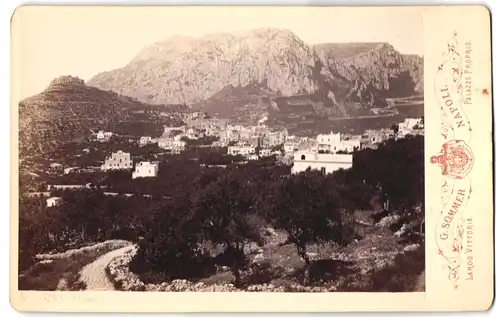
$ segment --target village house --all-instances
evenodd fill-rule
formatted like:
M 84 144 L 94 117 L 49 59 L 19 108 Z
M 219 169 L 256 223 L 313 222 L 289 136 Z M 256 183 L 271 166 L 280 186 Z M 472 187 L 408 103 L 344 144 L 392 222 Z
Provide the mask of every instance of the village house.
M 173 154 L 178 154 L 186 149 L 186 142 L 182 140 L 178 139 L 164 138 L 160 138 L 162 139 L 158 139 L 158 146 L 163 149 L 169 151 Z
M 299 173 L 305 171 L 309 168 L 313 170 L 318 170 L 325 174 L 331 173 L 337 170 L 342 169 L 347 169 L 351 168 L 353 163 L 352 154 L 324 154 L 306 151 L 302 151 L 300 152 L 295 152 L 294 157 L 294 161 L 291 172 L 294 174 Z
M 142 146 L 144 146 L 155 143 L 155 141 L 152 137 L 148 136 L 142 136 L 139 141 L 139 145 Z
M 296 145 L 297 146 L 297 150 L 302 151 L 317 151 L 317 143 L 318 143 L 316 139 L 306 137 L 301 137 Z
M 144 162 L 140 162 L 135 166 L 135 170 L 132 173 L 132 179 L 148 177 L 155 177 L 158 175 L 159 165 L 158 163 Z
M 419 134 L 424 131 L 423 130 L 423 126 L 422 121 L 420 118 L 406 118 L 404 121 L 398 124 L 398 137 L 405 137 L 406 135 L 413 134 Z
M 236 145 L 234 146 L 228 146 L 228 151 L 227 153 L 231 155 L 252 155 L 256 153 L 256 148 L 250 145 Z
M 340 151 L 352 152 L 360 149 L 361 147 L 361 143 L 360 138 L 356 136 L 354 136 L 344 139 L 341 140 Z
M 383 129 L 379 130 L 366 130 L 364 134 L 362 135 L 360 140 L 361 142 L 361 146 L 364 148 L 375 148 L 380 144 L 388 140 L 394 136 L 394 131 L 391 129 Z
M 127 153 L 120 150 L 120 151 L 112 153 L 111 156 L 106 157 L 105 162 L 101 167 L 103 171 L 113 170 L 130 169 L 133 167 L 133 164 L 130 153 Z
M 260 146 L 262 142 L 260 137 L 258 136 L 253 136 L 248 140 L 248 144 L 255 147 L 260 147 Z
M 253 132 L 249 129 L 244 128 L 246 129 L 242 129 L 238 132 L 239 134 L 239 140 L 242 140 L 249 141 L 253 135 Z
M 102 130 L 100 130 L 96 135 L 96 139 L 100 141 L 108 141 L 113 135 L 113 133 L 111 132 L 106 132 Z
M 272 156 L 273 154 L 272 149 L 267 148 L 263 148 L 259 150 L 259 155 L 262 157 Z
M 330 132 L 329 134 L 321 134 L 317 135 L 317 150 L 320 152 L 325 152 L 335 153 L 335 152 L 340 150 L 341 144 L 341 137 L 340 133 L 334 133 Z
M 263 147 L 274 147 L 280 145 L 284 143 L 288 135 L 288 133 L 286 129 L 282 131 L 270 132 L 266 134 L 263 140 Z
M 48 184 L 47 187 L 47 191 L 49 191 L 53 189 L 70 190 L 83 189 L 87 188 L 88 189 L 92 188 L 94 186 L 90 183 L 88 183 L 84 185 L 77 185 L 59 184 Z
M 58 163 L 51 163 L 50 166 L 49 172 L 52 173 L 59 173 L 64 171 L 64 168 L 62 164 Z
M 317 151 L 321 153 L 336 153 L 341 151 L 348 152 L 352 152 L 361 148 L 361 142 L 359 137 L 353 137 L 355 136 L 347 137 L 342 137 L 340 133 L 332 133 L 327 134 L 319 134 L 316 139 L 317 143 Z
M 51 197 L 47 199 L 46 202 L 47 207 L 53 207 L 58 205 L 62 202 L 62 198 L 60 197 Z
M 164 130 L 162 136 L 163 137 L 170 137 L 172 133 L 176 132 L 174 131 L 184 132 L 185 127 L 178 127 L 164 126 Z
M 284 145 L 284 150 L 285 154 L 289 154 L 293 153 L 296 149 L 296 146 L 294 142 L 286 142 Z

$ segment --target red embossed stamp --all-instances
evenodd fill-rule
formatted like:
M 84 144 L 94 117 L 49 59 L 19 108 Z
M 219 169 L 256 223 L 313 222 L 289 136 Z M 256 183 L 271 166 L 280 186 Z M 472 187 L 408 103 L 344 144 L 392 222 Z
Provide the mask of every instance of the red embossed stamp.
M 462 179 L 468 175 L 473 168 L 474 160 L 472 149 L 462 140 L 451 140 L 442 145 L 442 149 L 439 155 L 431 157 L 431 163 L 441 165 L 442 175 L 444 175 L 456 179 Z

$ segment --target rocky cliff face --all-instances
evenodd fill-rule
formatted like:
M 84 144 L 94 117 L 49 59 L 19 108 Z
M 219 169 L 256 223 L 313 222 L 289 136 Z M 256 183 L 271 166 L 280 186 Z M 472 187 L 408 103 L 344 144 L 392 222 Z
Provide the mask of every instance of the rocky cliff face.
M 408 96 L 419 92 L 423 76 L 423 61 L 417 56 L 403 56 L 387 43 L 356 43 L 334 44 L 327 43 L 314 46 L 322 63 L 331 73 L 330 81 L 343 81 L 349 89 L 343 99 L 353 101 L 372 104 L 379 98 Z M 334 93 L 339 90 L 334 88 L 332 92 Z
M 88 81 L 89 85 L 103 89 L 110 90 L 151 103 L 199 104 L 205 102 L 222 90 L 228 87 L 260 87 L 263 96 L 269 96 L 269 92 L 282 96 L 290 96 L 300 94 L 311 94 L 324 101 L 340 108 L 339 113 L 349 115 L 350 109 L 359 107 L 352 104 L 361 103 L 367 108 L 383 102 L 383 98 L 389 96 L 410 95 L 422 88 L 422 60 L 417 56 L 403 56 L 387 43 L 374 43 L 322 44 L 310 47 L 289 30 L 263 28 L 236 34 L 215 34 L 198 38 L 174 37 L 147 47 L 125 67 L 97 75 Z
M 158 43 L 146 49 L 126 67 L 97 75 L 87 82 L 88 84 L 103 89 L 110 89 L 145 101 L 157 103 L 185 103 L 190 104 L 205 100 L 229 85 L 235 86 L 244 86 L 254 83 L 265 83 L 272 90 L 288 95 L 304 92 L 312 92 L 317 88 L 314 84 L 311 69 L 315 64 L 315 52 L 289 31 L 277 29 L 260 29 L 238 34 L 217 34 L 195 39 L 180 39 L 181 43 L 176 43 L 176 50 L 167 49 L 173 43 L 168 40 L 163 43 Z M 159 58 L 163 51 L 168 52 L 168 58 Z M 145 54 L 148 58 L 142 58 Z

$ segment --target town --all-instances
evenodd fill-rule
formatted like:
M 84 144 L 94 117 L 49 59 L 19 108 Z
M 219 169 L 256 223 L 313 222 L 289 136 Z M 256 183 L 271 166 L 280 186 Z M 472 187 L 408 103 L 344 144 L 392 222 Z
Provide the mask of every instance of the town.
M 424 128 L 423 118 L 408 118 L 401 122 L 378 130 L 368 130 L 359 135 L 332 132 L 309 137 L 291 135 L 286 129 L 270 129 L 262 118 L 256 125 L 238 125 L 202 112 L 166 113 L 175 124 L 166 124 L 159 135 L 143 135 L 92 128 L 85 138 L 62 144 L 45 159 L 35 155 L 22 157 L 20 184 L 20 260 L 20 287 L 24 289 L 96 289 L 110 282 L 87 280 L 87 275 L 104 274 L 86 270 L 98 256 L 106 257 L 116 251 L 121 253 L 106 266 L 105 279 L 119 283 L 108 288 L 126 290 L 157 290 L 234 291 L 243 289 L 247 291 L 318 291 L 387 289 L 397 291 L 412 289 L 421 282 L 420 268 L 423 264 L 422 241 L 423 140 Z M 385 263 L 359 286 L 359 270 L 342 278 L 332 274 L 328 283 L 321 282 L 327 273 L 314 273 L 314 266 L 332 250 L 346 262 L 368 256 L 371 260 Z M 81 262 L 54 261 L 56 256 L 42 252 L 61 252 L 82 247 L 92 250 Z M 270 267 L 262 266 L 273 257 L 281 258 L 290 252 L 291 243 L 300 251 L 289 265 L 276 263 Z M 242 262 L 231 267 L 234 256 L 225 255 L 229 251 L 253 259 L 249 267 Z M 382 276 L 395 268 L 391 265 L 401 265 L 405 268 L 388 282 Z M 314 204 L 339 205 L 338 214 L 329 212 L 329 208 L 310 209 Z M 290 274 L 301 269 L 301 259 L 305 261 L 307 269 L 295 283 Z M 163 249 L 157 256 L 173 262 L 150 262 L 152 252 Z M 55 265 L 39 277 L 37 267 Z M 314 241 L 326 241 L 335 245 L 326 247 L 315 246 Z M 211 264 L 217 258 L 216 272 L 204 273 Z M 403 172 L 407 178 L 400 184 L 392 180 Z M 241 225 L 243 239 L 230 228 Z M 300 241 L 289 239 L 301 227 Z M 279 271 L 279 282 L 271 282 L 271 275 Z M 410 282 L 400 283 L 400 274 L 410 277 Z M 185 250 L 176 255 L 172 243 Z M 326 221 L 337 221 L 324 228 L 318 225 Z M 218 247 L 203 246 L 206 239 Z M 222 227 L 206 226 L 217 221 Z M 313 227 L 313 236 L 305 235 Z M 367 261 L 366 268 L 376 265 Z M 417 266 L 406 261 L 419 261 Z M 38 227 L 52 228 L 46 232 Z M 309 187 L 318 181 L 318 187 Z M 172 284 L 161 283 L 169 279 Z M 255 237 L 254 230 L 261 232 Z
M 25 194 L 51 196 L 50 189 L 65 189 L 88 188 L 99 183 L 67 183 L 72 179 L 85 179 L 84 175 L 90 180 L 96 178 L 91 175 L 102 177 L 103 173 L 115 171 L 128 171 L 131 179 L 158 177 L 162 158 L 167 158 L 172 155 L 178 155 L 190 148 L 217 149 L 222 161 L 244 163 L 250 161 L 273 158 L 278 164 L 291 165 L 290 173 L 299 173 L 309 169 L 318 170 L 325 174 L 341 169 L 350 169 L 353 163 L 353 152 L 365 149 L 373 149 L 391 139 L 400 139 L 414 135 L 424 135 L 423 118 L 408 118 L 396 125 L 378 130 L 368 130 L 361 135 L 353 135 L 338 133 L 319 134 L 315 137 L 299 137 L 288 134 L 286 129 L 272 131 L 262 122 L 252 126 L 232 125 L 227 120 L 215 118 L 201 112 L 177 114 L 185 124 L 177 126 L 165 126 L 161 136 L 143 136 L 136 138 L 125 138 L 113 132 L 100 130 L 90 133 L 84 148 L 76 149 L 75 153 L 64 153 L 64 162 L 49 161 L 46 171 L 50 178 L 45 191 L 30 191 Z M 47 197 L 47 206 L 53 206 L 62 197 Z M 95 151 L 107 157 L 102 161 L 96 159 Z M 225 166 L 216 162 L 204 166 Z M 125 149 L 133 147 L 135 156 Z M 80 177 L 70 177 L 75 174 L 80 174 Z M 86 156 L 94 158 L 86 161 Z M 223 160 L 227 156 L 230 160 Z

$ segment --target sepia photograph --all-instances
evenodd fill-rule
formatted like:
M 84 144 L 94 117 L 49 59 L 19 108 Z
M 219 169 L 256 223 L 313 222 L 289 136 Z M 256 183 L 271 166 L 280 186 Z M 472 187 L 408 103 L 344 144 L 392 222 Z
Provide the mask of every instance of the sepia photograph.
M 137 52 L 119 52 L 125 56 L 136 54 L 119 68 L 107 69 L 102 61 L 97 68 L 94 60 L 82 60 L 86 68 L 97 70 L 90 78 L 75 72 L 54 77 L 44 89 L 19 101 L 19 189 L 19 290 L 196 291 L 327 292 L 351 291 L 408 292 L 425 290 L 424 203 L 423 33 L 418 11 L 403 16 L 370 17 L 365 23 L 340 15 L 345 32 L 342 36 L 325 28 L 320 35 L 304 21 L 268 26 L 255 19 L 252 28 L 223 23 L 209 34 L 206 25 L 193 24 L 185 34 L 182 27 L 169 27 L 150 31 L 159 37 Z M 106 50 L 93 45 L 93 36 L 123 37 L 103 25 L 101 34 L 85 32 L 56 47 L 71 55 L 73 40 L 88 46 L 87 50 Z M 367 28 L 385 30 L 375 37 L 364 32 Z M 327 22 L 315 20 L 317 26 Z
M 451 256 L 467 247 L 445 239 L 454 235 L 455 220 L 463 208 L 457 202 L 440 212 L 444 222 L 434 226 L 438 213 L 426 222 L 426 168 L 432 169 L 443 194 L 448 190 L 448 199 L 465 194 L 458 181 L 468 180 L 483 158 L 476 151 L 478 144 L 457 136 L 463 126 L 472 131 L 471 120 L 463 119 L 469 98 L 450 108 L 455 91 L 446 77 L 448 64 L 442 63 L 443 77 L 424 77 L 425 28 L 422 10 L 414 8 L 367 9 L 245 8 L 234 7 L 122 8 L 113 15 L 96 7 L 21 7 L 13 16 L 17 37 L 18 180 L 17 249 L 17 291 L 130 292 L 167 293 L 171 292 L 384 293 L 426 293 L 426 244 L 435 240 L 445 262 L 434 264 L 447 276 L 458 276 L 459 266 Z M 444 144 L 426 149 L 427 113 L 435 113 L 430 120 Z M 452 50 L 445 40 L 437 51 L 475 50 L 458 40 Z M 439 92 L 440 99 L 424 97 L 439 81 L 450 84 Z M 435 100 L 454 116 L 447 127 L 437 122 L 450 113 L 439 114 Z M 461 40 L 460 35 L 449 33 L 449 38 Z M 428 111 L 429 101 L 436 111 Z

